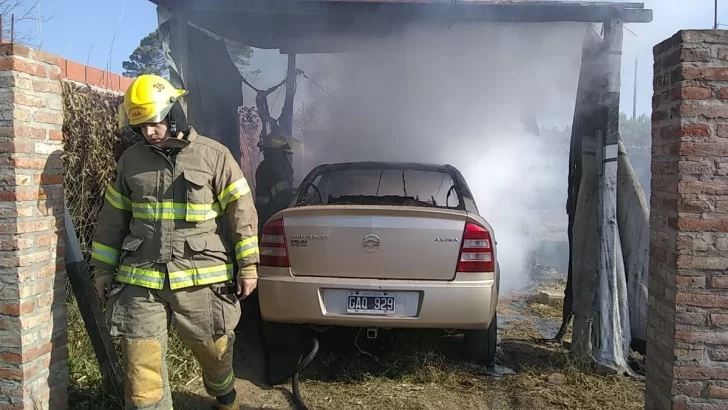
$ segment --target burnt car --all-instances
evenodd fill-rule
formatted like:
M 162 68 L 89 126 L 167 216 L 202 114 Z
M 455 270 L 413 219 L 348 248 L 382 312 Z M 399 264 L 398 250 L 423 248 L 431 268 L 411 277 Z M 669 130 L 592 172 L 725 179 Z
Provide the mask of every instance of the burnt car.
M 312 170 L 301 183 L 289 207 L 274 214 L 263 225 L 260 236 L 261 259 L 258 288 L 260 314 L 264 322 L 366 328 L 369 335 L 376 335 L 377 329 L 408 328 L 439 329 L 464 332 L 468 357 L 480 361 L 491 361 L 495 355 L 497 332 L 496 310 L 500 276 L 494 231 L 487 220 L 480 215 L 469 188 L 460 172 L 454 166 L 410 163 L 354 162 L 322 165 Z

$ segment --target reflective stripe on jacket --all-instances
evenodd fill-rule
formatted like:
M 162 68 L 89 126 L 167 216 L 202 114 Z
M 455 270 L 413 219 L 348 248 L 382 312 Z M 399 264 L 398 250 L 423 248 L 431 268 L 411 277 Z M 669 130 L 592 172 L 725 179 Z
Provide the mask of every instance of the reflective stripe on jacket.
M 260 262 L 257 238 L 257 216 L 249 186 L 238 164 L 225 146 L 211 139 L 199 135 L 192 129 L 184 147 L 169 155 L 144 142 L 136 144 L 123 153 L 117 164 L 115 179 L 106 187 L 104 204 L 100 213 L 92 244 L 91 265 L 104 270 L 117 270 L 116 279 L 121 282 L 157 289 L 163 289 L 165 273 L 154 269 L 154 263 L 166 263 L 171 289 L 212 284 L 233 279 L 235 259 L 240 269 Z
M 292 185 L 288 180 L 284 180 L 277 183 L 272 187 L 270 189 L 271 198 L 273 198 L 279 193 L 292 188 Z

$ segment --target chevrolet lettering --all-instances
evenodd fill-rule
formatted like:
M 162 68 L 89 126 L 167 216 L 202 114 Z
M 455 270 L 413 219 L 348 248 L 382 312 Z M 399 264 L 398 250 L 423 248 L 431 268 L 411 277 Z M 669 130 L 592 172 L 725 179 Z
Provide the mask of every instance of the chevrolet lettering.
M 331 235 L 307 235 L 295 234 L 288 237 L 292 240 L 300 240 L 304 239 L 311 240 L 328 240 L 330 236 Z

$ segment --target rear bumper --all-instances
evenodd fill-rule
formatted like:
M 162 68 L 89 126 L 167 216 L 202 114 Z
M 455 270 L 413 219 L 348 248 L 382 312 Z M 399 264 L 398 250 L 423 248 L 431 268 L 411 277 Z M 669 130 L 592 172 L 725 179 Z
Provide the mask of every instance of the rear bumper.
M 263 319 L 274 322 L 362 327 L 455 329 L 487 329 L 494 315 L 498 298 L 494 273 L 459 273 L 453 281 L 378 280 L 311 277 L 293 277 L 276 268 L 260 267 L 258 289 L 261 314 Z M 348 291 L 377 291 L 394 293 L 396 301 L 395 314 L 386 316 L 347 313 Z

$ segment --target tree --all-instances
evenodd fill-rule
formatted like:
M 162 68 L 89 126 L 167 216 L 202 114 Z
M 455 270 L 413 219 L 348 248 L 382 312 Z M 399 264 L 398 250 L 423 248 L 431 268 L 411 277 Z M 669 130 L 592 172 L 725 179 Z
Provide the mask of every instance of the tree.
M 142 39 L 139 45 L 130 56 L 128 61 L 124 61 L 122 64 L 124 71 L 123 75 L 130 77 L 136 77 L 143 74 L 154 74 L 162 76 L 169 79 L 169 66 L 167 62 L 161 42 L 159 39 L 158 30 L 154 30 Z M 246 78 L 259 74 L 261 70 L 245 70 L 249 65 L 249 61 L 253 54 L 253 49 L 248 46 L 225 40 L 227 49 L 231 57 L 232 62 L 240 72 L 245 74 Z
M 19 31 L 19 27 L 29 24 L 36 24 L 48 21 L 41 16 L 35 2 L 27 0 L 0 0 L 0 17 L 2 20 L 2 40 L 8 42 L 12 40 L 18 44 L 32 45 L 40 48 L 41 44 L 39 42 L 38 31 L 34 36 L 31 30 L 25 30 Z M 14 36 L 11 31 L 14 25 Z
M 628 118 L 625 113 L 620 113 L 620 130 L 626 146 L 630 146 L 647 147 L 651 146 L 651 134 L 652 130 L 651 123 L 651 117 L 644 114 L 636 118 Z
M 629 118 L 625 113 L 621 113 L 619 120 L 619 130 L 628 152 L 630 152 L 636 148 L 643 149 L 646 147 L 651 147 L 651 134 L 652 130 L 651 123 L 651 117 L 644 114 L 636 118 Z M 539 131 L 545 136 L 549 136 L 555 139 L 560 144 L 565 142 L 567 148 L 571 137 L 571 124 L 566 124 L 561 127 L 551 127 L 553 128 L 540 127 Z
M 249 70 L 245 69 L 250 65 L 250 60 L 254 53 L 253 49 L 249 46 L 232 41 L 225 40 L 226 47 L 233 63 L 241 74 L 249 81 L 254 80 L 257 75 L 262 72 L 259 70 Z
M 130 77 L 136 77 L 143 74 L 154 74 L 162 76 L 169 79 L 169 68 L 157 30 L 154 30 L 142 39 L 139 46 L 133 52 L 130 56 L 128 61 L 124 61 L 122 64 L 124 71 L 123 75 Z
M 302 140 L 309 133 L 315 130 L 317 120 L 321 111 L 320 103 L 316 101 L 308 103 L 302 102 L 298 110 L 294 115 L 293 122 L 294 133 L 298 134 L 298 138 Z
M 648 207 L 649 203 L 651 172 L 651 152 L 652 136 L 651 117 L 644 114 L 636 118 L 630 118 L 625 113 L 621 113 L 619 120 L 619 130 L 623 140 L 629 158 L 648 199 Z M 541 128 L 541 135 L 545 138 L 551 138 L 553 142 L 563 149 L 568 153 L 572 129 L 570 123 L 561 127 L 545 128 Z

